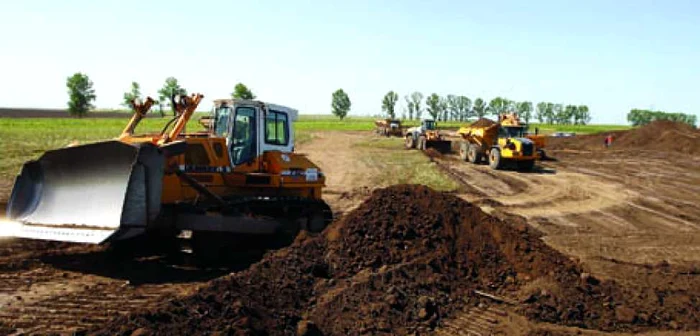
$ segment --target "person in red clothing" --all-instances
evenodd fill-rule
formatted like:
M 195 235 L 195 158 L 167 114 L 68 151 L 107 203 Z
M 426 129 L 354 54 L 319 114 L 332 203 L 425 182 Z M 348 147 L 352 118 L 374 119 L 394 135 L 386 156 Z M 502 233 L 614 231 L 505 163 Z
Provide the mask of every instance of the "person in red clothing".
M 607 135 L 604 140 L 604 143 L 607 149 L 608 148 L 612 145 L 613 140 L 613 136 L 611 135 Z

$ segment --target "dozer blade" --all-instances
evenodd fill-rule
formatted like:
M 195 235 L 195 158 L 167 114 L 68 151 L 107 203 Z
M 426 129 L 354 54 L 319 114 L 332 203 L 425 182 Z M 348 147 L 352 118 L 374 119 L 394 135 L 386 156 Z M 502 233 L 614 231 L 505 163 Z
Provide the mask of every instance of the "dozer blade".
M 428 140 L 430 141 L 426 141 L 426 149 L 431 148 L 432 148 L 441 153 L 446 154 L 444 153 L 449 153 L 451 150 L 451 141 L 447 140 Z
M 7 218 L 22 224 L 17 237 L 98 244 L 109 241 L 129 238 L 144 232 L 148 223 L 159 215 L 164 159 L 158 148 L 150 144 L 131 145 L 116 141 L 103 142 L 49 151 L 37 160 L 25 163 L 14 185 L 7 210 Z

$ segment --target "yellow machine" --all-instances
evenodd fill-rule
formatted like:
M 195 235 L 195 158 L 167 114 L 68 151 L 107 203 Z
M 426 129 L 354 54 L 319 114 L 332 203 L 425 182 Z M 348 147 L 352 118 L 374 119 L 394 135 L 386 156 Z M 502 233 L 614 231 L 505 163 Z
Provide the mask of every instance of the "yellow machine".
M 375 121 L 376 133 L 387 137 L 391 136 L 395 136 L 399 137 L 403 135 L 402 134 L 401 121 L 397 119 L 381 119 Z
M 436 121 L 429 119 L 421 120 L 421 125 L 407 129 L 404 135 L 405 141 L 405 148 L 410 149 L 417 148 L 421 150 L 425 150 L 429 148 L 433 148 L 442 153 L 447 153 L 451 151 L 451 140 L 446 140 L 437 128 Z
M 485 156 L 492 169 L 500 169 L 507 163 L 511 162 L 517 165 L 518 170 L 528 171 L 533 169 L 535 161 L 539 156 L 535 142 L 525 136 L 526 126 L 519 123 L 515 115 L 500 115 L 498 123 L 487 119 L 482 119 L 468 126 L 461 127 L 457 132 L 463 139 L 460 145 L 460 158 L 471 163 L 480 163 Z
M 332 218 L 330 208 L 321 198 L 326 176 L 307 157 L 294 153 L 294 133 L 291 125 L 298 111 L 282 106 L 247 100 L 216 100 L 214 110 L 206 123 L 208 130 L 185 133 L 184 128 L 204 96 L 197 94 L 173 97 L 172 102 L 177 114 L 159 133 L 135 135 L 134 131 L 153 103 L 150 97 L 144 102 L 134 102 L 135 113 L 118 139 L 49 151 L 37 160 L 25 163 L 14 185 L 7 212 L 9 218 L 22 224 L 18 236 L 28 238 L 89 243 L 112 242 L 149 234 L 161 237 L 174 237 L 184 230 L 190 231 L 194 237 L 216 236 L 224 233 L 247 234 L 270 234 L 302 229 L 321 231 Z
M 546 159 L 546 154 L 544 150 L 546 143 L 546 137 L 542 135 L 537 132 L 534 134 L 528 133 L 528 124 L 522 123 L 518 115 L 514 113 L 504 114 L 499 115 L 499 121 L 502 127 L 507 129 L 506 133 L 513 134 L 519 133 L 523 133 L 526 138 L 533 141 L 539 157 L 539 159 Z M 509 127 L 513 130 L 508 130 Z

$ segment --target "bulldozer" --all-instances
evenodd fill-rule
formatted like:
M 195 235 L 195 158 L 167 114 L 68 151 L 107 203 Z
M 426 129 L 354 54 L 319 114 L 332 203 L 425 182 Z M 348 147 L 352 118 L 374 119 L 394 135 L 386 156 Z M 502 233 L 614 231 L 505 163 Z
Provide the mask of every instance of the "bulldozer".
M 485 158 L 492 169 L 500 169 L 509 163 L 514 163 L 519 171 L 529 171 L 533 169 L 536 160 L 540 158 L 536 142 L 526 137 L 527 127 L 519 122 L 516 115 L 511 114 L 501 114 L 498 123 L 484 118 L 480 119 L 468 126 L 461 127 L 456 133 L 462 137 L 459 148 L 459 155 L 461 159 L 476 164 L 481 163 Z
M 155 101 L 149 97 L 145 101 L 135 100 L 132 105 L 135 112 L 117 139 L 47 151 L 40 158 L 25 163 L 15 181 L 7 208 L 7 218 L 21 224 L 16 236 L 25 238 L 96 244 L 118 242 L 145 236 L 168 240 L 176 237 L 186 231 L 194 238 L 215 237 L 228 234 L 261 235 L 302 230 L 320 232 L 332 219 L 332 211 L 322 198 L 326 175 L 305 156 L 294 152 L 293 122 L 297 116 L 297 111 L 288 107 L 251 100 L 222 99 L 214 101 L 214 108 L 204 130 L 185 132 L 185 127 L 204 97 L 200 94 L 172 97 L 172 105 L 177 114 L 159 132 L 137 135 L 134 131 Z
M 382 135 L 387 137 L 394 136 L 400 137 L 402 134 L 401 121 L 397 119 L 381 119 L 375 121 L 376 131 L 377 134 Z
M 437 125 L 435 121 L 431 119 L 424 119 L 419 126 L 414 127 L 407 129 L 404 135 L 405 143 L 405 147 L 408 149 L 412 149 L 416 148 L 420 150 L 426 150 L 430 148 L 433 148 L 441 153 L 450 153 L 452 141 L 446 139 L 437 129 Z

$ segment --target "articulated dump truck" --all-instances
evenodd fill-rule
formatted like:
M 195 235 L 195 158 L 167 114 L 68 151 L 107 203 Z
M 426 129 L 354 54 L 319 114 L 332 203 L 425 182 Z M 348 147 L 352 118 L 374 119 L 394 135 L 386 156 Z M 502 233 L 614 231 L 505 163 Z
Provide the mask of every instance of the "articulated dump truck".
M 381 119 L 375 121 L 376 130 L 375 130 L 377 134 L 389 137 L 392 136 L 400 137 L 404 134 L 402 132 L 401 121 L 397 119 Z
M 538 150 L 536 143 L 539 138 L 535 140 L 528 138 L 526 125 L 520 124 L 515 115 L 509 114 L 499 115 L 499 121 L 495 122 L 484 118 L 480 119 L 468 126 L 461 127 L 457 132 L 461 139 L 459 153 L 462 160 L 477 164 L 486 159 L 490 167 L 494 169 L 501 169 L 507 164 L 515 164 L 519 171 L 529 171 L 533 169 L 535 160 L 539 159 L 542 152 Z
M 14 184 L 7 210 L 8 218 L 21 224 L 18 236 L 26 238 L 99 244 L 148 235 L 164 239 L 176 237 L 186 229 L 194 238 L 219 237 L 224 233 L 245 234 L 271 234 L 293 230 L 321 231 L 333 219 L 330 209 L 321 197 L 326 177 L 317 166 L 304 156 L 294 152 L 294 134 L 292 126 L 298 111 L 283 106 L 250 100 L 216 99 L 214 110 L 206 122 L 207 130 L 184 133 L 185 126 L 204 97 L 199 94 L 173 97 L 172 103 L 177 115 L 158 133 L 135 135 L 134 131 L 154 102 L 150 97 L 145 102 L 135 101 L 133 105 L 135 113 L 119 137 L 113 140 L 48 151 L 37 160 L 25 163 Z

